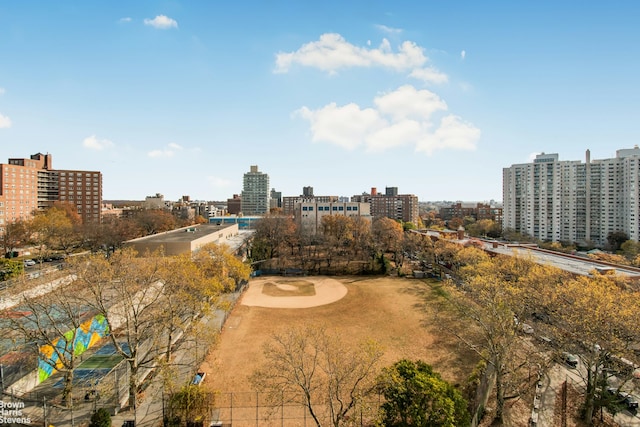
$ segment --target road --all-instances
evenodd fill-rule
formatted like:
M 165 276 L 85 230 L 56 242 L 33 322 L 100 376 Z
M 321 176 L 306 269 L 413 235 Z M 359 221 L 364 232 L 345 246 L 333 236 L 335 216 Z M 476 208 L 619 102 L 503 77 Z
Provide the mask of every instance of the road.
M 580 390 L 584 390 L 585 384 L 583 377 L 580 374 L 580 369 L 585 369 L 580 365 L 575 369 L 561 364 L 555 364 L 546 374 L 541 380 L 542 384 L 542 388 L 540 396 L 539 415 L 537 427 L 555 427 L 554 420 L 554 416 L 556 408 L 556 401 L 561 392 L 564 381 Z M 627 410 L 624 410 L 614 416 L 614 421 L 622 427 L 640 427 L 640 414 L 633 414 Z

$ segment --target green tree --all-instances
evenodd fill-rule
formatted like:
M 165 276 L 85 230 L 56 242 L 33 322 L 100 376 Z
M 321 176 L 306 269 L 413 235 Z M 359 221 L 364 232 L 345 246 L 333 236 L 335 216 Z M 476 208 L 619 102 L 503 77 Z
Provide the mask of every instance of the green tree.
M 431 366 L 420 360 L 414 362 L 404 359 L 397 362 L 392 366 L 384 369 L 378 380 L 380 390 L 385 398 L 385 402 L 381 407 L 381 425 L 388 427 L 407 427 L 411 426 L 428 427 L 462 427 L 468 425 L 470 421 L 470 417 L 467 407 L 467 403 L 458 390 L 443 379 Z
M 89 427 L 111 427 L 112 423 L 111 416 L 108 410 L 104 408 L 100 408 L 92 414 L 90 421 Z
M 24 271 L 24 266 L 23 262 L 19 260 L 15 261 L 8 259 L 0 259 L 0 280 L 7 280 L 16 277 L 20 276 Z
M 632 240 L 628 240 L 621 244 L 620 249 L 621 252 L 628 260 L 633 261 L 640 253 L 640 243 Z
M 169 400 L 167 421 L 169 425 L 173 425 L 177 426 L 184 425 L 204 425 L 210 416 L 211 410 L 214 400 L 214 394 L 194 384 L 189 384 L 184 386 L 178 391 L 172 394 Z
M 607 236 L 607 240 L 609 248 L 612 252 L 616 252 L 621 246 L 625 241 L 629 240 L 629 236 L 625 232 L 621 231 L 610 232 Z

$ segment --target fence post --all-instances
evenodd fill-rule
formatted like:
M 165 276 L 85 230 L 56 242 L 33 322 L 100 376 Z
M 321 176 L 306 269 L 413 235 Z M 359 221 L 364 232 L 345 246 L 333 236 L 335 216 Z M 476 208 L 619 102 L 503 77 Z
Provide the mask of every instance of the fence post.
M 259 427 L 259 392 L 256 392 L 256 427 Z

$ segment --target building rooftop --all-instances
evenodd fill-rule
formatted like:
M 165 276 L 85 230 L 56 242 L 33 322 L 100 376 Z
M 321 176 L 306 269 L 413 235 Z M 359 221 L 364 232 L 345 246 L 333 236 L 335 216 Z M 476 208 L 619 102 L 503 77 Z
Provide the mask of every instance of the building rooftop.
M 178 229 L 156 234 L 135 239 L 130 242 L 132 242 L 159 243 L 191 242 L 229 227 L 231 225 L 225 224 L 218 225 L 216 224 L 206 224 L 195 225 Z

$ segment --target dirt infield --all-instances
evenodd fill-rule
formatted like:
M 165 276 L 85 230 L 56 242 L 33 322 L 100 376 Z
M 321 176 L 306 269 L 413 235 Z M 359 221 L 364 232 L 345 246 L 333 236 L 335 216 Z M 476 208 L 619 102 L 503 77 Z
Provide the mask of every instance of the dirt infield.
M 248 289 L 230 314 L 217 345 L 208 355 L 201 369 L 207 373 L 207 388 L 221 393 L 251 391 L 248 377 L 263 360 L 262 347 L 274 334 L 291 326 L 309 323 L 320 323 L 329 329 L 335 329 L 354 342 L 365 339 L 377 340 L 385 350 L 383 365 L 389 365 L 402 358 L 421 359 L 430 364 L 448 380 L 454 383 L 464 383 L 476 362 L 475 356 L 450 335 L 444 332 L 425 301 L 425 295 L 430 295 L 430 288 L 421 280 L 387 277 L 368 278 L 356 277 L 328 278 L 322 277 L 287 278 L 278 277 L 266 277 L 252 280 Z M 279 286 L 280 291 L 291 292 L 292 296 L 271 296 L 263 294 L 264 286 L 270 282 Z M 298 296 L 298 288 L 304 287 L 305 280 L 314 283 L 316 295 Z
M 347 293 L 347 288 L 339 281 L 333 278 L 320 277 L 307 279 L 295 279 L 279 277 L 270 277 L 253 280 L 244 295 L 241 302 L 242 305 L 272 308 L 308 308 L 333 303 L 343 298 Z M 275 288 L 274 290 L 266 291 L 269 287 Z

